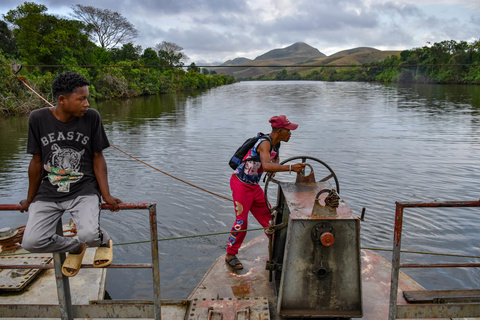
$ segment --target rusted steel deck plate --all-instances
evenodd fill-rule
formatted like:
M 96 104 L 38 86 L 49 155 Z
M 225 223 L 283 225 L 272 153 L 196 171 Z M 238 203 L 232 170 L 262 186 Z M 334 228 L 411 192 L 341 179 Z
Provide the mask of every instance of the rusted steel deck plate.
M 52 260 L 52 256 L 42 255 L 14 256 L 6 256 L 0 255 L 0 291 L 21 291 L 43 270 L 39 269 L 2 269 L 2 266 L 9 265 L 48 265 Z
M 155 318 L 153 301 L 116 300 L 109 300 L 104 303 L 85 305 L 72 305 L 72 313 L 75 319 L 81 319 L 88 315 L 88 320 L 93 319 L 113 318 L 118 320 L 125 319 L 142 318 L 151 319 Z M 45 318 L 49 319 L 60 318 L 61 314 L 59 305 L 49 305 L 45 304 L 35 305 L 15 305 L 0 305 L 0 318 L 6 317 L 14 319 L 17 318 Z M 169 320 L 185 320 L 187 310 L 189 305 L 188 301 L 162 300 L 161 318 Z
M 280 182 L 280 185 L 289 209 L 290 209 L 290 219 L 296 219 L 303 220 L 307 218 L 310 219 L 316 219 L 321 220 L 326 219 L 319 216 L 312 216 L 315 196 L 323 189 L 333 189 L 332 185 L 328 182 L 304 183 L 296 184 Z M 339 207 L 336 210 L 338 216 L 333 218 L 329 215 L 328 220 L 337 219 L 341 220 L 346 219 L 354 219 L 358 218 L 351 210 L 344 201 L 340 199 Z M 321 203 L 328 193 L 324 193 L 319 196 Z
M 270 320 L 269 305 L 267 297 L 261 297 L 259 298 L 228 298 L 204 299 L 192 301 L 192 307 L 188 313 L 188 320 L 220 319 L 245 319 Z
M 259 236 L 243 244 L 239 255 L 238 256 L 244 266 L 244 270 L 233 271 L 224 263 L 225 256 L 221 255 L 211 266 L 188 299 L 192 300 L 192 307 L 198 311 L 195 305 L 199 306 L 204 309 L 210 303 L 213 308 L 222 309 L 226 312 L 223 319 L 235 319 L 235 317 L 224 317 L 233 310 L 241 311 L 243 306 L 247 306 L 252 303 L 261 307 L 260 309 L 254 306 L 254 310 L 259 310 L 252 319 L 281 319 L 272 316 L 271 311 L 275 309 L 276 303 L 273 282 L 269 282 L 269 273 L 265 269 L 267 257 L 267 238 L 263 236 Z M 245 313 L 239 314 L 239 319 L 244 319 Z M 205 317 L 198 319 L 208 319 Z M 268 316 L 264 314 L 268 312 Z M 222 304 L 226 306 L 221 307 Z
M 461 303 L 480 302 L 480 290 L 425 290 L 421 291 L 403 291 L 404 296 L 408 302 L 413 303 L 453 303 L 451 302 Z
M 0 293 L 0 305 L 27 304 L 49 304 L 53 305 L 58 304 L 57 292 L 54 268 L 46 269 L 37 276 L 23 291 L 12 293 L 4 292 Z M 69 279 L 72 295 L 72 304 L 88 304 L 92 300 L 98 300 L 103 299 L 105 291 L 107 268 L 89 268 L 87 269 L 81 269 L 76 276 Z M 88 248 L 83 259 L 83 264 L 92 264 L 96 248 Z
M 380 256 L 367 250 L 362 250 L 361 258 L 362 262 L 362 286 L 364 319 L 388 319 L 389 311 L 389 304 L 391 277 L 391 264 Z M 402 292 L 406 290 L 423 290 L 423 287 L 406 275 L 401 272 L 399 278 L 399 283 L 398 304 L 405 304 L 407 303 L 403 296 Z

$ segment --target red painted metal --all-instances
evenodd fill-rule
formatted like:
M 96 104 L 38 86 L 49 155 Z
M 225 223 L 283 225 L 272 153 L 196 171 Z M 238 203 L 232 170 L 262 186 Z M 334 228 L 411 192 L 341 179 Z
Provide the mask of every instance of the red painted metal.
M 30 264 L 24 265 L 2 265 L 1 268 L 4 269 L 50 269 L 54 268 L 54 264 L 40 265 Z M 152 268 L 152 264 L 111 264 L 108 266 L 104 268 Z M 94 268 L 92 264 L 82 264 L 81 267 L 82 269 L 87 268 Z
M 328 232 L 321 233 L 320 240 L 322 244 L 323 245 L 327 247 L 332 246 L 334 243 L 334 237 L 332 233 Z
M 13 211 L 20 210 L 20 208 L 21 208 L 19 204 L 0 204 L 0 211 Z
M 155 204 L 152 203 L 144 202 L 142 203 L 121 203 L 117 206 L 119 206 L 119 210 L 124 210 L 143 209 L 148 209 L 153 205 Z M 21 209 L 21 206 L 18 204 L 0 204 L 0 211 L 16 211 Z M 106 203 L 102 203 L 100 207 L 104 210 L 112 210 L 113 206 Z
M 403 207 L 480 207 L 480 201 L 476 200 L 478 201 L 454 201 L 432 202 L 396 202 L 397 205 Z
M 462 267 L 480 267 L 480 264 L 478 263 L 440 263 L 438 264 L 400 264 L 401 269 L 402 268 L 443 268 Z

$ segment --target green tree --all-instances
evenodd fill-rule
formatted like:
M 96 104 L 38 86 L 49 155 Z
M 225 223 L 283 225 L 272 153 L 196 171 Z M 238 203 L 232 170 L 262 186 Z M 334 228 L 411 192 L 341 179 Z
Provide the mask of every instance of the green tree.
M 85 6 L 78 4 L 71 8 L 74 12 L 73 16 L 83 22 L 88 26 L 90 35 L 99 43 L 101 47 L 106 49 L 115 47 L 119 44 L 129 43 L 137 37 L 138 32 L 133 25 L 127 19 L 117 12 L 114 12 L 107 9 L 101 9 L 90 6 Z
M 200 67 L 196 66 L 197 65 L 193 62 L 192 62 L 187 69 L 189 73 L 190 72 L 193 72 L 200 73 Z
M 188 60 L 188 57 L 183 52 L 183 48 L 180 46 L 174 43 L 164 41 L 160 44 L 157 44 L 156 49 L 157 49 L 157 53 L 163 64 L 168 68 L 172 70 L 178 68 L 184 67 L 184 61 Z
M 62 19 L 46 14 L 47 9 L 44 5 L 40 5 L 30 2 L 26 2 L 15 9 L 8 11 L 3 18 L 13 26 L 13 33 L 17 43 L 19 52 L 27 64 L 44 65 L 52 65 L 61 64 L 66 61 L 70 63 L 87 64 L 93 59 L 93 50 L 95 45 L 89 41 L 83 24 L 77 21 Z
M 116 48 L 112 48 L 110 51 L 112 52 L 112 59 L 114 62 L 125 61 L 138 61 L 140 58 L 140 54 L 142 50 L 141 46 L 135 46 L 131 43 L 128 43 L 123 45 L 120 49 Z
M 275 80 L 287 80 L 288 76 L 288 74 L 286 69 L 282 69 L 280 72 L 275 75 Z
M 158 56 L 156 51 L 154 49 L 150 48 L 146 48 L 141 56 L 141 61 L 143 61 L 144 65 L 149 66 L 160 66 L 162 65 L 161 60 Z
M 9 29 L 7 23 L 4 21 L 0 21 L 0 51 L 7 55 L 14 57 L 18 55 L 18 49 L 15 42 L 12 31 Z

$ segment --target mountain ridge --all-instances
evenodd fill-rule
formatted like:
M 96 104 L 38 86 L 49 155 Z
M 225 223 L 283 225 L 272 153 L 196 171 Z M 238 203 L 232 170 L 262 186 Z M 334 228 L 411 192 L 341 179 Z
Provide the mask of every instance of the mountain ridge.
M 398 55 L 402 51 L 384 51 L 370 47 L 358 47 L 340 51 L 328 56 L 317 49 L 303 42 L 296 42 L 288 47 L 272 49 L 252 60 L 247 58 L 241 57 L 226 61 L 218 67 L 210 68 L 211 70 L 233 76 L 238 79 L 247 78 L 255 78 L 262 75 L 268 75 L 287 68 L 287 72 L 296 72 L 306 74 L 327 65 L 359 65 L 383 60 L 389 56 L 394 55 Z

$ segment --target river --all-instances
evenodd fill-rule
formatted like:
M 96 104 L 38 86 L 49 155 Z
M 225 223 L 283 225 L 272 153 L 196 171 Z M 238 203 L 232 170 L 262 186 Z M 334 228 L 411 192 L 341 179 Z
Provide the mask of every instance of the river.
M 318 158 L 327 163 L 338 175 L 342 198 L 358 215 L 366 207 L 366 219 L 361 225 L 361 247 L 392 248 L 395 201 L 476 200 L 480 197 L 480 87 L 454 85 L 387 85 L 374 83 L 285 81 L 281 82 L 242 82 L 197 93 L 164 95 L 126 100 L 91 103 L 102 115 L 110 142 L 122 150 L 163 171 L 201 187 L 230 198 L 229 180 L 231 173 L 228 163 L 229 157 L 244 140 L 260 131 L 266 133 L 270 131 L 268 120 L 273 115 L 286 114 L 291 121 L 299 124 L 288 143 L 282 144 L 281 159 L 302 155 Z M 104 152 L 108 165 L 111 193 L 126 202 L 157 202 L 160 239 L 230 231 L 234 216 L 232 203 L 171 178 L 129 157 L 111 147 Z M 430 209 L 406 209 L 402 249 L 408 250 L 480 256 L 480 216 L 477 208 Z M 163 299 L 186 298 L 215 259 L 224 253 L 228 235 L 160 241 L 161 293 Z M 27 117 L 0 118 L 0 204 L 17 203 L 26 196 L 29 155 L 25 154 L 28 124 Z M 112 213 L 106 210 L 102 216 L 102 223 L 117 244 L 114 251 L 114 263 L 151 262 L 148 243 L 124 244 L 149 239 L 148 214 L 140 210 Z M 478 269 L 437 269 L 403 270 L 428 289 L 478 288 L 480 284 Z M 150 270 L 110 269 L 106 291 L 114 298 L 150 299 L 152 295 Z M 479 262 L 473 259 L 405 254 L 401 262 Z M 16 212 L 0 212 L 0 227 L 16 227 L 26 223 L 28 214 Z M 248 233 L 247 240 L 262 234 L 261 230 Z M 249 228 L 260 227 L 251 215 Z M 391 260 L 391 252 L 380 252 L 387 260 Z

